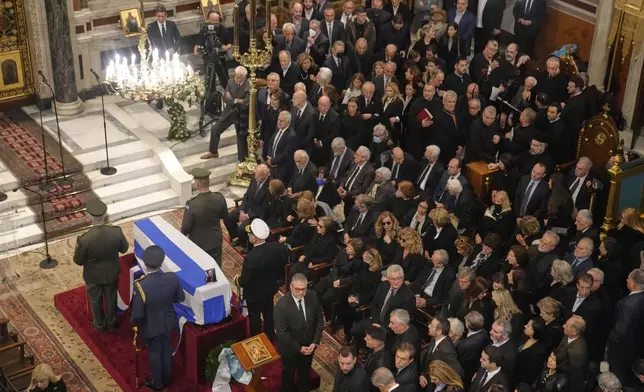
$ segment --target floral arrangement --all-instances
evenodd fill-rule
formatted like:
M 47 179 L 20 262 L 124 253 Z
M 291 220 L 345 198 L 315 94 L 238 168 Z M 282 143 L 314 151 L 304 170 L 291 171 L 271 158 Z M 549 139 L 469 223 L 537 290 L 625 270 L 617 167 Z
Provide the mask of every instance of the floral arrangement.
M 224 348 L 229 348 L 233 344 L 237 342 L 234 340 L 227 340 L 210 351 L 207 357 L 205 367 L 205 373 L 206 379 L 211 381 L 215 379 L 219 365 L 219 355 Z

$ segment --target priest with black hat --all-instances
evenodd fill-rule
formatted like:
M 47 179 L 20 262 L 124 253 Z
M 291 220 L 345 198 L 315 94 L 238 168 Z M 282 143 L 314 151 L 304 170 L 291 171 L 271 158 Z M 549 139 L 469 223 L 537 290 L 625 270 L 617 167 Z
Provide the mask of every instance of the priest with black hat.
M 549 136 L 541 132 L 536 132 L 531 140 L 529 150 L 520 155 L 518 159 L 518 163 L 519 173 L 522 175 L 529 175 L 531 172 L 535 164 L 542 163 L 546 169 L 546 175 L 552 174 L 554 167 L 553 161 L 549 154 L 547 149 L 549 140 Z
M 107 211 L 107 206 L 99 200 L 88 200 L 85 205 L 87 213 L 92 217 L 92 227 L 85 233 L 77 238 L 73 262 L 83 267 L 83 278 L 86 283 L 87 295 L 91 304 L 93 318 L 92 323 L 93 328 L 100 332 L 115 329 L 116 323 L 118 278 L 120 273 L 119 254 L 128 251 L 129 245 L 120 227 L 104 224 Z M 104 312 L 103 298 L 105 302 L 105 310 Z
M 228 216 L 228 210 L 226 201 L 224 197 L 220 192 L 210 192 L 210 171 L 203 168 L 196 168 L 191 172 L 194 178 L 193 189 L 198 194 L 186 203 L 181 228 L 181 232 L 201 248 L 214 258 L 218 265 L 221 266 L 222 260 L 222 238 L 221 221 Z
M 146 275 L 135 282 L 133 292 L 131 322 L 138 328 L 147 348 L 149 358 L 151 378 L 145 382 L 146 386 L 155 391 L 160 391 L 164 389 L 171 383 L 172 373 L 172 350 L 171 333 L 177 326 L 177 319 L 173 303 L 185 301 L 185 294 L 176 274 L 172 272 L 162 272 L 161 267 L 165 258 L 165 253 L 161 247 L 153 245 L 145 249 L 142 258 L 146 271 Z

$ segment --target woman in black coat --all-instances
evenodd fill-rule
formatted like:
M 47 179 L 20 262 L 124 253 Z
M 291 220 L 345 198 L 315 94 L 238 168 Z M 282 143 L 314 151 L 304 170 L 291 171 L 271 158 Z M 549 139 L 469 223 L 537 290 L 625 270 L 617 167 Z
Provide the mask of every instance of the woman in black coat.
M 317 176 L 316 180 L 318 187 L 316 194 L 316 201 L 325 203 L 332 209 L 337 205 L 341 203 L 341 199 L 339 195 L 338 195 L 336 183 L 330 177 L 329 169 L 326 167 L 319 167 L 317 171 Z
M 444 209 L 435 208 L 429 212 L 429 218 L 432 223 L 428 228 L 423 242 L 425 251 L 427 251 L 430 256 L 435 250 L 442 249 L 448 252 L 451 265 L 458 265 L 457 260 L 457 252 L 455 246 L 455 242 L 458 237 L 458 233 L 454 226 L 451 223 L 449 213 Z
M 404 274 L 405 282 L 413 283 L 418 276 L 424 265 L 425 261 L 422 251 L 423 249 L 420 235 L 414 230 L 408 227 L 402 229 L 398 237 L 398 242 L 402 249 L 402 253 L 399 264 L 403 268 Z
M 269 184 L 269 194 L 262 206 L 262 210 L 261 217 L 271 229 L 288 226 L 289 224 L 287 218 L 292 211 L 292 204 L 290 199 L 286 194 L 286 189 L 284 183 L 278 179 L 272 179 Z
M 505 244 L 515 231 L 516 222 L 507 192 L 503 191 L 497 191 L 492 194 L 493 205 L 486 210 L 480 224 L 477 229 L 477 242 L 479 242 L 489 233 L 497 233 Z
M 438 49 L 438 56 L 446 62 L 445 70 L 448 74 L 454 70 L 454 66 L 457 61 L 463 54 L 461 48 L 462 43 L 458 31 L 458 24 L 454 22 L 450 22 L 447 26 L 446 34 L 443 34 L 440 39 Z
M 615 237 L 622 246 L 625 255 L 629 254 L 632 248 L 636 243 L 644 241 L 644 219 L 640 218 L 639 212 L 633 208 L 627 208 L 622 211 L 619 223 L 616 228 L 612 229 L 607 233 L 609 237 Z
M 285 93 L 281 90 L 269 94 L 269 106 L 264 108 L 259 108 L 258 112 L 260 113 L 262 123 L 260 129 L 260 138 L 263 142 L 263 155 L 265 158 L 268 154 L 268 149 L 270 141 L 277 126 L 277 121 L 279 113 L 287 108 L 287 103 L 285 97 Z
M 507 192 L 511 202 L 513 202 L 517 187 L 521 177 L 519 173 L 515 170 L 514 165 L 513 156 L 508 153 L 504 153 L 499 156 L 497 166 L 498 164 L 498 171 L 494 172 L 490 177 L 490 191 L 489 200 L 492 200 L 492 194 L 496 191 L 503 190 Z
M 621 299 L 627 294 L 626 285 L 626 279 L 630 270 L 624 266 L 624 262 L 625 258 L 622 246 L 617 239 L 609 236 L 604 239 L 600 244 L 599 249 L 599 257 L 595 265 L 604 273 L 604 278 L 603 285 L 607 291 L 613 303 L 617 303 Z
M 545 322 L 545 328 L 542 335 L 542 339 L 547 349 L 551 351 L 556 349 L 559 345 L 564 335 L 563 332 L 562 322 L 559 316 L 562 305 L 560 302 L 550 297 L 544 297 L 537 304 L 538 311 L 540 316 Z
M 31 374 L 31 382 L 27 390 L 31 392 L 66 392 L 67 390 L 65 382 L 60 375 L 56 375 L 50 365 L 46 363 L 39 363 L 33 370 Z
M 397 190 L 394 197 L 390 200 L 389 206 L 387 209 L 392 212 L 398 221 L 402 221 L 409 212 L 416 210 L 417 200 L 415 199 L 416 193 L 414 185 L 409 181 L 401 181 L 397 186 Z
M 392 140 L 396 146 L 405 146 L 405 141 L 401 132 L 402 126 L 401 118 L 403 109 L 403 103 L 397 82 L 389 82 L 385 87 L 384 95 L 382 98 L 382 111 L 380 117 L 380 122 L 386 126 Z
M 293 248 L 304 245 L 309 243 L 314 236 L 316 232 L 315 209 L 315 204 L 308 200 L 301 198 L 297 204 L 297 217 L 293 222 L 293 229 L 288 237 L 280 236 L 279 242 L 287 244 L 290 248 Z
M 358 313 L 357 310 L 360 306 L 371 304 L 382 278 L 382 263 L 379 252 L 374 249 L 370 249 L 363 253 L 363 262 L 365 264 L 357 275 L 346 299 L 341 302 L 338 310 L 343 323 L 344 328 L 345 342 L 347 345 L 351 343 L 351 329 Z
M 565 350 L 562 350 L 556 353 L 554 351 L 550 353 L 547 362 L 534 384 L 532 385 L 535 392 L 569 392 L 569 384 L 567 374 L 569 364 L 567 354 Z
M 339 132 L 339 136 L 343 138 L 347 146 L 355 151 L 360 145 L 369 145 L 370 141 L 371 130 L 367 130 L 365 126 L 365 120 L 363 119 L 358 106 L 358 100 L 356 97 L 349 99 L 346 110 L 343 114 L 340 123 Z
M 336 228 L 336 223 L 329 217 L 324 216 L 318 219 L 316 230 L 317 231 L 309 243 L 304 246 L 302 255 L 298 257 L 298 262 L 293 265 L 290 271 L 292 275 L 296 273 L 303 273 L 311 281 L 311 269 L 316 265 L 334 260 L 338 251 Z
M 319 70 L 319 68 L 315 63 L 314 59 L 310 55 L 302 53 L 298 57 L 297 61 L 299 68 L 300 72 L 300 76 L 298 81 L 303 83 L 307 87 L 307 92 L 312 90 L 311 89 L 315 83 L 312 78 L 316 76 Z
M 431 226 L 433 226 L 431 221 L 428 216 L 429 204 L 427 200 L 423 200 L 421 199 L 418 203 L 415 210 L 409 211 L 405 216 L 402 221 L 402 225 L 405 227 L 409 227 L 417 231 L 421 236 L 424 242 L 427 232 Z
M 549 184 L 551 192 L 547 205 L 547 210 L 545 222 L 546 229 L 558 228 L 557 233 L 561 230 L 566 230 L 571 226 L 572 220 L 572 216 L 574 205 L 571 194 L 566 184 L 564 175 L 561 173 L 553 173 L 550 179 Z
M 514 377 L 514 383 L 523 382 L 529 384 L 534 383 L 542 370 L 544 362 L 551 352 L 542 339 L 544 335 L 546 326 L 544 321 L 539 317 L 535 317 L 528 321 L 524 329 L 524 333 L 527 338 L 519 347 L 515 362 L 520 365 L 515 367 Z
M 379 251 L 383 265 L 388 266 L 389 264 L 397 262 L 401 252 L 401 248 L 399 244 L 396 240 L 400 231 L 398 219 L 389 211 L 384 211 L 377 218 L 374 229 L 376 236 L 376 240 L 374 244 L 375 248 Z

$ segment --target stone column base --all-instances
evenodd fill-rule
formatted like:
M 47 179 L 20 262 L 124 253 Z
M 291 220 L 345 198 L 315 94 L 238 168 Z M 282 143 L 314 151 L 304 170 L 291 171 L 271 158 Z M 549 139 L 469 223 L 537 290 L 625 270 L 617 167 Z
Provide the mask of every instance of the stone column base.
M 79 114 L 83 112 L 84 108 L 83 102 L 79 98 L 74 102 L 68 103 L 64 103 L 56 101 L 56 108 L 59 116 L 71 116 Z M 52 103 L 52 111 L 54 111 L 54 106 Z

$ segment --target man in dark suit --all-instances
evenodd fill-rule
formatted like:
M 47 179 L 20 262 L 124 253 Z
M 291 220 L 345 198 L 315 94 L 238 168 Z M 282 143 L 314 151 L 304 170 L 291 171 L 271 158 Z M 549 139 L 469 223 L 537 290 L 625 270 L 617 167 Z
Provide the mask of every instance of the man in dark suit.
M 316 20 L 309 21 L 309 31 L 307 31 L 303 39 L 306 41 L 305 53 L 309 54 L 313 58 L 315 63 L 319 66 L 322 66 L 329 52 L 330 48 L 329 40 L 321 31 L 320 26 L 320 22 Z
M 475 37 L 475 53 L 481 52 L 488 40 L 493 39 L 500 43 L 501 27 L 501 23 L 506 4 L 506 0 L 490 0 L 485 2 L 481 1 L 478 2 L 478 8 L 484 7 L 481 13 L 480 9 L 477 14 Z
M 296 35 L 303 39 L 304 39 L 308 33 L 309 25 L 309 21 L 303 17 L 303 7 L 302 3 L 298 2 L 293 2 L 291 8 L 291 15 L 288 19 L 288 22 L 293 23 Z
M 284 50 L 289 51 L 292 59 L 297 59 L 299 54 L 303 53 L 306 47 L 306 44 L 304 40 L 295 34 L 295 29 L 294 25 L 290 23 L 286 23 L 283 28 L 283 35 L 274 37 L 276 45 L 273 51 L 274 55 Z
M 393 369 L 396 364 L 396 352 L 402 344 L 408 344 L 412 346 L 414 350 L 414 354 L 412 356 L 416 363 L 420 363 L 421 340 L 418 331 L 415 326 L 411 325 L 410 313 L 403 309 L 397 309 L 392 311 L 389 320 L 389 328 L 392 333 L 389 334 L 386 345 L 387 357 L 387 366 Z
M 347 51 L 350 58 L 352 68 L 355 72 L 359 72 L 363 74 L 368 81 L 371 77 L 374 61 L 374 53 L 369 51 L 367 41 L 363 38 L 359 38 L 355 44 L 355 46 L 349 45 L 347 47 Z
M 497 109 L 493 106 L 489 106 L 484 109 L 480 118 L 474 119 L 469 128 L 469 134 L 470 136 L 465 153 L 465 164 L 477 161 L 482 161 L 490 163 L 496 161 L 502 135 L 496 120 Z
M 515 41 L 523 52 L 534 58 L 534 47 L 539 33 L 542 26 L 542 22 L 546 14 L 546 3 L 542 0 L 520 0 L 515 5 L 513 11 L 515 22 L 514 31 L 515 37 Z
M 340 371 L 336 374 L 333 389 L 335 391 L 369 391 L 369 379 L 364 369 L 360 363 L 357 363 L 357 355 L 350 346 L 344 346 L 339 350 L 338 357 L 338 363 Z
M 293 275 L 290 285 L 290 292 L 280 298 L 275 307 L 275 328 L 277 336 L 277 348 L 282 360 L 282 369 L 281 380 L 282 390 L 290 392 L 294 391 L 303 392 L 310 390 L 309 378 L 314 352 L 320 343 L 324 321 L 322 308 L 315 293 L 307 291 L 308 279 L 300 273 Z M 297 376 L 297 387 L 295 380 Z
M 300 75 L 299 67 L 292 59 L 290 52 L 286 50 L 282 50 L 278 56 L 279 62 L 273 67 L 273 71 L 280 76 L 280 86 L 287 95 L 293 95 L 295 84 L 299 81 Z
M 373 199 L 366 195 L 362 194 L 355 197 L 355 208 L 351 212 L 344 223 L 344 232 L 345 240 L 352 238 L 360 238 L 364 244 L 370 243 L 372 238 L 375 237 L 374 230 L 374 225 L 377 219 L 379 213 L 373 207 Z
M 416 386 L 418 382 L 418 363 L 415 359 L 416 349 L 412 344 L 405 342 L 398 346 L 395 352 L 394 364 L 393 368 L 396 372 L 395 377 L 396 382 L 401 386 L 405 386 L 409 385 Z
M 160 271 L 165 258 L 165 253 L 159 246 L 153 245 L 145 249 L 142 258 L 147 270 L 146 275 L 135 282 L 133 291 L 131 320 L 132 324 L 137 326 L 147 348 L 150 365 L 151 379 L 145 382 L 146 386 L 155 391 L 161 391 L 170 385 L 172 378 L 172 345 L 171 334 L 177 326 L 177 321 L 174 304 L 184 301 L 185 294 L 175 273 Z
M 441 89 L 446 91 L 449 90 L 455 91 L 459 97 L 465 95 L 467 87 L 471 83 L 471 78 L 467 71 L 467 58 L 461 56 L 455 63 L 454 68 L 454 72 L 450 73 L 446 76 L 445 80 L 441 86 Z
M 572 75 L 568 81 L 567 91 L 569 96 L 562 111 L 561 117 L 566 127 L 568 137 L 567 146 L 575 151 L 578 143 L 580 131 L 584 121 L 589 118 L 587 104 L 587 97 L 581 93 L 585 87 L 585 83 L 579 75 Z M 574 152 L 568 156 L 574 158 Z
M 330 69 L 332 73 L 331 84 L 339 93 L 348 88 L 352 75 L 351 65 L 349 59 L 345 54 L 345 44 L 341 41 L 335 41 L 331 51 L 331 56 L 327 57 L 323 64 L 323 66 Z
M 318 99 L 317 106 L 317 110 L 314 115 L 313 120 L 313 125 L 314 131 L 312 143 L 312 161 L 319 167 L 326 166 L 329 162 L 329 149 L 335 136 L 338 132 L 340 120 L 340 116 L 335 110 L 331 108 L 331 102 L 327 96 L 323 96 Z
M 299 91 L 293 94 L 293 106 L 291 110 L 292 126 L 296 136 L 296 145 L 297 149 L 302 149 L 311 152 L 314 132 L 313 121 L 315 114 L 315 108 L 308 102 L 306 93 Z
M 457 179 L 464 188 L 471 186 L 466 178 L 462 173 L 462 161 L 458 158 L 451 158 L 447 165 L 447 170 L 443 172 L 443 173 L 435 188 L 433 195 L 433 201 L 437 203 L 441 203 L 452 206 L 454 203 L 453 198 L 446 189 L 448 180 L 453 179 Z
M 554 260 L 559 259 L 556 249 L 560 241 L 560 237 L 553 231 L 548 230 L 542 236 L 538 245 L 531 245 L 527 251 L 528 261 L 528 274 L 530 278 L 532 289 L 536 296 L 541 297 L 545 296 L 550 290 L 550 285 L 552 281 L 551 274 L 551 268 Z
M 586 321 L 588 328 L 585 335 L 589 337 L 589 330 L 597 323 L 600 312 L 600 303 L 596 296 L 591 295 L 591 291 L 594 280 L 593 276 L 585 272 L 577 278 L 576 289 L 570 288 L 563 296 L 561 300 L 563 307 L 562 315 L 563 319 L 567 319 L 574 315 L 580 316 Z
M 458 221 L 457 229 L 461 230 L 462 229 L 468 230 L 474 228 L 476 224 L 476 199 L 472 190 L 470 187 L 463 187 L 461 183 L 455 180 L 448 180 L 447 190 L 450 195 L 454 197 L 455 202 L 452 208 L 449 210 Z
M 433 252 L 431 259 L 425 266 L 418 277 L 413 283 L 411 287 L 413 293 L 416 294 L 416 307 L 422 309 L 429 314 L 433 314 L 437 312 L 442 305 L 446 303 L 449 296 L 449 293 L 455 278 L 455 271 L 449 265 L 449 257 L 448 252 L 442 249 L 438 249 Z
M 345 215 L 347 215 L 353 205 L 353 198 L 360 194 L 364 194 L 375 177 L 375 173 L 373 167 L 369 162 L 371 155 L 370 150 L 364 146 L 360 146 L 356 151 L 354 157 L 354 162 L 346 173 L 344 178 L 340 182 L 338 189 L 339 196 L 344 200 L 345 206 Z
M 640 269 L 635 269 L 628 275 L 627 286 L 630 294 L 618 302 L 615 311 L 615 321 L 614 326 L 608 337 L 608 361 L 610 365 L 611 371 L 615 373 L 624 385 L 636 387 L 642 380 L 641 375 L 639 380 L 634 380 L 629 371 L 633 362 L 642 357 L 644 346 L 641 337 L 641 332 L 644 328 L 644 271 Z
M 497 319 L 492 325 L 490 332 L 490 337 L 492 341 L 491 345 L 492 345 L 500 350 L 501 356 L 497 363 L 500 366 L 504 368 L 507 374 L 513 374 L 516 363 L 516 343 L 509 338 L 512 334 L 512 326 L 508 320 L 502 319 Z
M 247 225 L 249 231 L 248 238 L 253 247 L 245 257 L 238 283 L 243 290 L 243 297 L 248 307 L 250 331 L 252 337 L 264 331 L 270 340 L 273 340 L 275 334 L 273 314 L 274 309 L 273 298 L 279 287 L 277 282 L 283 278 L 284 267 L 288 262 L 288 253 L 285 247 L 276 241 L 266 243 L 266 239 L 270 234 L 270 229 L 262 219 L 254 219 L 251 224 Z M 263 331 L 262 328 L 262 315 L 263 317 Z
M 371 131 L 380 121 L 380 114 L 382 111 L 382 100 L 377 96 L 375 83 L 370 82 L 365 82 L 362 89 L 363 94 L 358 97 L 358 107 L 362 116 L 365 121 L 364 122 L 365 129 L 369 131 L 369 137 L 361 141 L 361 144 L 371 142 Z
M 471 40 L 474 36 L 476 25 L 476 15 L 468 9 L 468 0 L 456 0 L 456 7 L 449 10 L 447 17 L 448 22 L 455 22 L 459 25 L 458 33 L 464 45 L 462 47 L 463 52 L 462 55 L 467 56 L 470 52 Z
M 430 363 L 435 360 L 440 360 L 444 362 L 455 372 L 462 378 L 464 373 L 461 365 L 458 361 L 458 358 L 451 338 L 448 336 L 450 327 L 449 321 L 445 318 L 438 316 L 433 319 L 428 328 L 428 334 L 431 338 L 429 345 L 423 357 L 421 364 L 421 374 L 419 378 L 420 385 L 423 389 L 430 381 L 427 369 Z
M 355 152 L 348 147 L 344 139 L 340 137 L 335 137 L 331 143 L 332 155 L 329 159 L 329 175 L 332 179 L 337 180 L 344 177 L 346 172 L 348 171 L 352 163 Z
M 598 268 L 591 268 L 588 272 L 593 278 L 593 283 L 591 289 L 592 296 L 596 297 L 599 303 L 600 309 L 597 323 L 594 327 L 592 333 L 593 335 L 592 342 L 589 347 L 589 358 L 592 368 L 598 369 L 600 362 L 604 360 L 607 338 L 614 325 L 614 319 L 615 303 L 612 299 L 608 290 L 604 285 L 605 276 L 603 271 Z
M 375 29 L 376 33 L 376 44 L 373 50 L 376 52 L 380 51 L 383 47 L 382 42 L 382 36 L 381 32 L 384 26 L 386 26 L 390 23 L 392 19 L 392 15 L 388 12 L 383 9 L 383 0 L 376 0 L 371 2 L 371 8 L 367 9 L 367 14 L 370 22 L 374 24 Z
M 384 10 L 392 15 L 392 20 L 395 20 L 397 15 L 400 15 L 405 26 L 409 28 L 413 18 L 413 14 L 410 10 L 407 4 L 403 3 L 399 0 L 392 0 L 391 2 L 387 2 L 384 7 Z M 399 47 L 401 51 L 406 51 L 409 45 L 403 47 Z M 408 37 L 409 39 L 409 32 L 407 32 Z
M 404 151 L 399 147 L 394 147 L 391 156 L 384 164 L 384 166 L 390 169 L 392 173 L 392 180 L 398 183 L 402 181 L 409 181 L 413 182 L 418 174 L 418 164 L 410 154 Z
M 492 345 L 489 345 L 483 349 L 480 360 L 481 366 L 472 381 L 469 392 L 487 391 L 491 385 L 502 385 L 504 389 L 502 390 L 511 391 L 511 382 L 508 374 L 512 374 L 504 370 L 501 364 L 503 359 L 503 354 L 500 349 Z
M 298 199 L 301 193 L 302 192 L 307 190 L 312 192 L 316 191 L 318 186 L 316 180 L 317 167 L 310 161 L 309 155 L 303 150 L 298 150 L 294 152 L 295 171 L 288 183 L 287 194 L 290 198 Z
M 386 85 L 390 82 L 398 83 L 398 80 L 395 75 L 397 70 L 397 65 L 394 61 L 390 61 L 385 64 L 385 70 L 383 75 L 378 75 L 373 78 L 373 83 L 375 88 L 375 92 L 377 97 L 383 97 L 385 90 Z
M 534 91 L 535 95 L 542 92 L 546 93 L 551 102 L 566 102 L 569 96 L 567 89 L 568 87 L 568 75 L 561 73 L 559 57 L 552 56 L 546 60 L 546 73 L 544 73 L 537 78 L 538 83 L 535 87 Z
M 499 255 L 500 249 L 501 251 L 502 240 L 499 235 L 493 232 L 488 232 L 482 240 L 481 244 L 476 246 L 469 259 L 467 260 L 465 265 L 475 270 L 477 275 L 485 278 L 486 280 L 491 281 L 494 274 L 501 270 L 504 255 Z
M 238 233 L 240 227 L 244 227 L 251 223 L 253 219 L 258 218 L 260 215 L 264 201 L 269 193 L 268 188 L 270 180 L 270 171 L 267 165 L 263 164 L 258 164 L 255 169 L 255 173 L 246 192 L 243 197 L 240 207 L 232 210 L 224 220 L 224 222 L 230 237 L 231 245 L 236 246 L 240 245 L 240 240 L 241 236 Z
M 443 106 L 433 112 L 433 123 L 432 128 L 433 136 L 430 136 L 430 144 L 436 144 L 442 151 L 441 159 L 443 164 L 447 165 L 450 158 L 456 156 L 460 156 L 465 143 L 463 130 L 460 125 L 460 120 L 456 115 L 455 111 L 457 96 L 454 91 L 449 90 L 444 92 L 442 99 Z
M 380 34 L 382 38 L 381 41 L 381 45 L 386 48 L 389 45 L 394 45 L 397 49 L 398 53 L 404 58 L 411 44 L 410 37 L 409 27 L 405 25 L 402 15 L 398 14 L 392 18 L 392 22 L 382 27 Z M 400 0 L 396 0 L 400 4 Z M 401 4 L 402 5 L 406 6 L 405 4 Z
M 584 391 L 588 364 L 588 354 L 586 341 L 583 335 L 586 328 L 586 323 L 582 317 L 575 315 L 567 320 L 563 327 L 564 337 L 556 351 L 567 354 L 569 364 L 567 374 L 570 391 Z
M 270 169 L 272 178 L 279 179 L 283 182 L 288 183 L 294 166 L 293 155 L 297 148 L 297 137 L 291 126 L 291 114 L 287 111 L 283 111 L 278 115 L 277 128 L 269 142 L 267 150 L 266 163 Z
M 423 158 L 420 162 L 419 175 L 415 182 L 417 190 L 422 198 L 430 201 L 433 197 L 435 189 L 445 170 L 445 168 L 439 160 L 440 152 L 440 147 L 433 145 L 431 145 L 426 147 Z
M 489 345 L 489 336 L 487 331 L 483 328 L 484 322 L 484 318 L 478 311 L 470 311 L 465 317 L 465 325 L 467 329 L 467 335 L 456 345 L 456 350 L 459 363 L 463 366 L 464 374 L 463 380 L 466 390 L 470 383 L 472 378 L 480 366 L 480 360 L 481 354 L 485 346 Z
M 384 366 L 388 366 L 388 358 L 387 351 L 385 348 L 385 343 L 387 340 L 387 332 L 383 327 L 370 325 L 365 332 L 365 339 L 366 345 L 369 350 L 365 364 L 365 370 L 369 378 L 372 375 L 376 369 Z
M 593 225 L 593 216 L 591 211 L 586 209 L 582 209 L 576 212 L 574 223 L 575 233 L 570 239 L 568 243 L 568 248 L 571 252 L 575 250 L 575 246 L 580 242 L 582 238 L 588 238 L 592 240 L 592 246 L 599 243 L 599 231 Z
M 361 344 L 362 337 L 369 325 L 376 324 L 380 326 L 386 325 L 390 319 L 391 312 L 397 309 L 403 309 L 410 313 L 414 307 L 415 298 L 408 286 L 404 284 L 404 273 L 402 267 L 397 264 L 392 264 L 387 268 L 385 276 L 387 280 L 382 282 L 379 286 L 370 307 L 370 317 L 355 324 L 351 330 L 351 334 L 358 344 Z
M 589 209 L 593 186 L 594 177 L 591 171 L 592 167 L 592 161 L 586 157 L 581 157 L 577 163 L 574 170 L 571 169 L 567 179 L 567 186 L 571 194 L 573 200 L 574 206 L 577 210 Z
M 202 156 L 201 159 L 210 159 L 219 157 L 218 149 L 221 135 L 229 126 L 234 124 L 237 136 L 238 156 L 237 158 L 239 162 L 244 162 L 248 153 L 247 139 L 248 129 L 248 114 L 250 91 L 246 67 L 238 66 L 235 70 L 233 79 L 228 81 L 223 98 L 223 100 L 226 105 L 219 119 L 212 127 L 209 148 L 209 152 Z
M 345 34 L 344 30 L 344 26 L 341 22 L 336 20 L 335 11 L 332 4 L 327 4 L 323 10 L 323 19 L 319 19 L 320 21 L 320 29 L 323 34 L 328 38 L 330 46 L 332 47 L 336 41 L 344 41 Z
M 395 196 L 396 191 L 396 187 L 391 180 L 391 171 L 385 167 L 381 167 L 376 170 L 374 180 L 368 188 L 367 193 L 374 201 L 374 208 L 380 211 L 386 210 Z
M 381 367 L 376 369 L 371 378 L 371 382 L 378 392 L 417 392 L 418 388 L 417 385 L 400 385 L 396 380 L 394 375 L 390 370 L 385 367 Z
M 86 208 L 88 213 L 92 218 L 93 227 L 85 233 L 77 238 L 75 251 L 73 260 L 75 264 L 83 266 L 83 279 L 86 284 L 87 296 L 91 304 L 92 312 L 92 327 L 100 332 L 104 332 L 108 329 L 112 330 L 116 327 L 118 278 L 120 273 L 119 253 L 124 253 L 128 250 L 129 245 L 120 227 L 104 224 L 107 211 L 107 206 L 98 199 L 86 201 Z
M 543 164 L 537 163 L 533 168 L 530 176 L 523 176 L 520 181 L 516 192 L 514 204 L 515 217 L 522 217 L 527 215 L 534 216 L 540 219 L 545 218 L 547 204 L 549 196 L 549 188 L 547 182 L 543 179 L 546 175 L 546 169 Z
M 181 36 L 175 22 L 167 20 L 166 7 L 160 6 L 155 9 L 156 22 L 152 22 L 147 28 L 147 34 L 153 50 L 158 50 L 160 58 L 165 58 L 166 50 L 171 56 L 178 51 Z
M 591 256 L 594 251 L 594 245 L 592 240 L 588 237 L 584 237 L 575 245 L 574 250 L 570 255 L 570 253 L 565 256 L 565 260 L 571 265 L 574 276 L 578 278 L 582 275 L 586 273 L 589 269 L 595 267 Z

